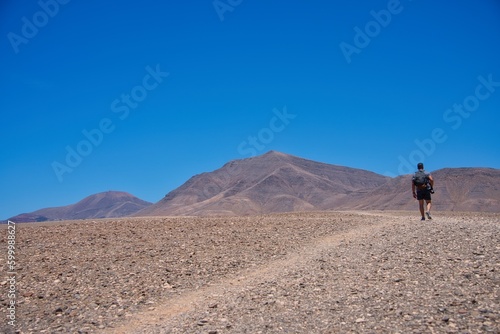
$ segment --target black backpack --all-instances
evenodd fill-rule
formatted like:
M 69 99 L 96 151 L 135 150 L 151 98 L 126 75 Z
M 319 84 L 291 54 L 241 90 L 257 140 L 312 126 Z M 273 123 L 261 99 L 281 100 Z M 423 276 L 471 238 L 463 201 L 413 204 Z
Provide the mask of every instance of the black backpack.
M 417 171 L 414 176 L 413 179 L 414 184 L 418 187 L 422 187 L 428 183 L 428 178 L 427 174 L 423 171 Z

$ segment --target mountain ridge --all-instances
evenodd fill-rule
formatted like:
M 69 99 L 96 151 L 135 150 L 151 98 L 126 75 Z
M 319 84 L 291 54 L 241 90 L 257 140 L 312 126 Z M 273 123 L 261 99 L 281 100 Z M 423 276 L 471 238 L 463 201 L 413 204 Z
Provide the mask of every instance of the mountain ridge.
M 193 176 L 185 183 L 172 191 L 155 204 L 138 212 L 133 216 L 150 215 L 248 215 L 281 212 L 321 210 L 416 210 L 417 204 L 411 193 L 411 174 L 390 178 L 370 171 L 318 162 L 275 151 L 270 151 L 262 155 L 250 158 L 229 161 L 218 169 Z M 445 168 L 431 172 L 436 180 L 434 199 L 434 208 L 438 210 L 500 212 L 500 170 L 489 168 L 464 167 L 460 168 Z
M 168 194 L 160 201 L 133 215 L 182 215 L 231 214 L 240 215 L 307 210 L 328 208 L 333 196 L 342 197 L 349 193 L 365 187 L 371 188 L 385 183 L 389 178 L 369 171 L 318 162 L 274 151 L 270 151 L 262 155 L 250 158 L 230 161 L 218 169 L 212 172 L 195 175 L 182 185 Z
M 118 191 L 108 191 L 97 193 L 86 197 L 76 203 L 64 206 L 44 208 L 28 213 L 23 213 L 7 219 L 16 222 L 37 222 L 59 220 L 86 219 L 93 218 L 107 218 L 128 216 L 152 204 L 152 203 L 142 200 L 126 192 Z
M 201 173 L 193 176 L 180 186 L 155 203 L 146 202 L 126 192 L 110 191 L 91 195 L 71 205 L 41 209 L 9 218 L 14 221 L 33 222 L 39 221 L 138 216 L 168 216 L 253 215 L 280 212 L 338 210 L 416 210 L 417 204 L 411 193 L 411 174 L 397 176 L 392 178 L 366 170 L 318 162 L 275 151 L 269 151 L 263 155 L 230 161 L 214 171 Z M 486 167 L 461 167 L 459 168 L 444 168 L 432 172 L 436 182 L 433 200 L 434 210 L 500 212 L 500 170 Z

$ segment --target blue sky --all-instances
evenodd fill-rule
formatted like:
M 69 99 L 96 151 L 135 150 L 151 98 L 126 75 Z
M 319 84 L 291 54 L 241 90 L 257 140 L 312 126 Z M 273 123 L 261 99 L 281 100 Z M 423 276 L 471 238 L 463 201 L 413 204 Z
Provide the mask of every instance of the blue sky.
M 266 1 L 258 0 L 154 1 L 70 1 L 66 0 L 8 1 L 0 4 L 0 107 L 2 118 L 0 177 L 0 219 L 46 207 L 71 204 L 91 194 L 109 190 L 123 190 L 154 203 L 193 175 L 217 169 L 228 161 L 276 150 L 314 160 L 364 169 L 391 176 L 409 173 L 416 161 L 424 161 L 428 170 L 468 166 L 500 168 L 499 144 L 500 96 L 500 2 L 492 0 L 468 1 L 393 0 L 389 1 Z

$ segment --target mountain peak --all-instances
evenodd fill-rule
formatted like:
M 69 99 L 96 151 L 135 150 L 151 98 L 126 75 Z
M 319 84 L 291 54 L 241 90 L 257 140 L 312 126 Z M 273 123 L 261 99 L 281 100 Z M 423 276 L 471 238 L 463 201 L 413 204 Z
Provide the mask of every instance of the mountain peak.
M 394 179 L 369 171 L 314 161 L 272 150 L 258 156 L 228 162 L 219 169 L 194 176 L 181 186 L 168 194 L 163 199 L 134 215 L 141 216 L 182 215 L 248 215 L 295 211 L 351 209 L 402 209 L 407 210 L 415 207 L 414 199 L 407 194 L 410 181 L 406 175 Z M 453 169 L 434 173 L 437 181 L 436 199 L 443 208 L 455 210 L 463 207 L 467 211 L 498 211 L 500 202 L 497 200 L 499 192 L 500 171 L 473 168 L 465 172 Z M 466 202 L 457 189 L 458 179 L 467 180 L 471 193 Z M 489 186 L 480 186 L 478 182 Z
M 305 159 L 272 150 L 264 154 L 251 158 L 234 161 L 227 163 L 221 168 L 212 172 L 199 174 L 193 177 L 180 187 L 174 190 L 157 203 L 143 210 L 135 215 L 221 215 L 241 215 L 277 212 L 334 209 L 338 201 L 345 198 L 350 193 L 379 186 L 386 182 L 387 178 L 372 172 L 347 167 L 337 166 Z
M 287 156 L 291 156 L 289 155 L 278 151 L 272 150 L 269 151 L 262 155 L 263 156 L 283 156 L 281 157 Z
M 254 157 L 255 158 L 261 160 L 272 160 L 277 159 L 281 160 L 283 159 L 292 158 L 293 156 L 278 151 L 272 150 L 269 151 L 265 153 Z

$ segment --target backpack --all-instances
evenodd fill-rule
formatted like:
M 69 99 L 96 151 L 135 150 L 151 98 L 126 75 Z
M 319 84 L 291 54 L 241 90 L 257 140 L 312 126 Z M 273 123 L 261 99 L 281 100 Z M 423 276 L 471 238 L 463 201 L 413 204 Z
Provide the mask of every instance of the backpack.
M 428 178 L 427 174 L 423 171 L 417 171 L 414 176 L 413 179 L 415 186 L 423 188 L 421 187 L 425 186 L 428 182 Z

